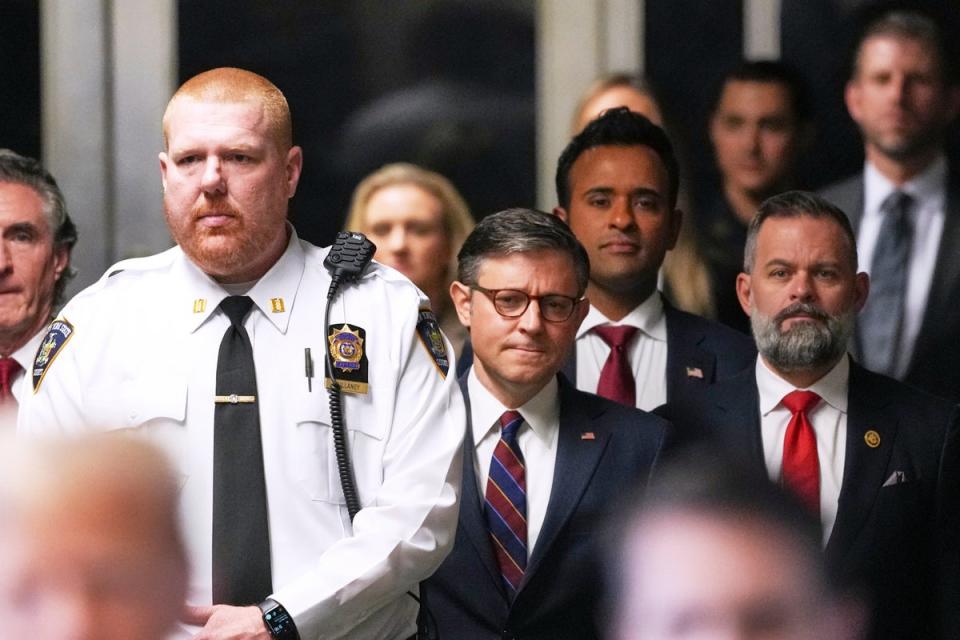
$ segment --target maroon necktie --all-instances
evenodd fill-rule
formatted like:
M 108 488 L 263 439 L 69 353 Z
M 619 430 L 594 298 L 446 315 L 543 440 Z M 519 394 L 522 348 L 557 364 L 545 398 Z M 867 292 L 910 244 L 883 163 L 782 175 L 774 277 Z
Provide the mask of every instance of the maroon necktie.
M 511 599 L 516 596 L 526 568 L 528 554 L 527 543 L 527 520 L 525 470 L 525 462 L 517 441 L 518 431 L 524 420 L 517 411 L 507 411 L 500 417 L 501 437 L 495 448 L 491 462 L 485 496 L 485 513 L 491 538 L 503 581 Z
M 816 435 L 807 415 L 821 400 L 820 396 L 810 391 L 794 391 L 783 397 L 782 404 L 793 413 L 788 425 L 784 439 L 782 470 L 783 484 L 797 495 L 813 514 L 820 516 L 820 479 Z
M 631 365 L 627 356 L 626 347 L 637 331 L 637 327 L 621 325 L 622 326 L 596 326 L 593 331 L 602 338 L 611 349 L 602 369 L 596 394 L 628 406 L 635 406 L 636 400 L 636 384 Z
M 12 393 L 12 384 L 14 376 L 21 370 L 19 363 L 11 357 L 0 358 L 0 404 L 4 404 L 8 402 L 16 402 Z

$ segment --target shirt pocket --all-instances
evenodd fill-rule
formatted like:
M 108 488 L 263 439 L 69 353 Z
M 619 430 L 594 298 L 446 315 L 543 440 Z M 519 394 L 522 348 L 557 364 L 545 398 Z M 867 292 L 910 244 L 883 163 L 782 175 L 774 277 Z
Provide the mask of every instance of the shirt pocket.
M 186 482 L 188 477 L 186 471 L 189 443 L 185 422 L 188 392 L 187 380 L 173 375 L 162 377 L 142 377 L 112 382 L 92 390 L 87 399 L 87 406 L 97 428 L 104 431 L 127 431 L 134 432 L 164 451 L 176 471 L 181 488 Z
M 300 401 L 295 418 L 297 435 L 296 439 L 297 481 L 308 493 L 313 500 L 342 506 L 346 504 L 341 484 L 335 446 L 328 394 L 324 392 L 320 397 L 313 393 Z M 372 412 L 361 405 L 348 402 L 345 396 L 343 400 L 347 448 L 354 478 L 362 505 L 370 505 L 382 478 L 382 431 L 373 419 Z

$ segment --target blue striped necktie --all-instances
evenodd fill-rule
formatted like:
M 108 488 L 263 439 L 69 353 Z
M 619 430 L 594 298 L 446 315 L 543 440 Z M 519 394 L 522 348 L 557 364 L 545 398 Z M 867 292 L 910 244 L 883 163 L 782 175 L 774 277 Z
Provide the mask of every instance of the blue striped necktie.
M 504 584 L 511 600 L 515 597 L 523 577 L 527 562 L 527 522 L 525 474 L 524 460 L 517 441 L 517 433 L 524 419 L 517 411 L 507 411 L 500 417 L 501 437 L 494 450 L 485 495 L 485 511 L 492 542 Z

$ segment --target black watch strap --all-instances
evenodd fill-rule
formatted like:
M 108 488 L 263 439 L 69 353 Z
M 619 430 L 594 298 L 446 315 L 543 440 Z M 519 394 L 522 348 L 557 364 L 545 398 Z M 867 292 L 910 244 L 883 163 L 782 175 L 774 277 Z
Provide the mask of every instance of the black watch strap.
M 270 633 L 272 638 L 279 640 L 301 640 L 295 624 L 293 618 L 281 604 L 275 600 L 268 598 L 258 605 L 263 615 L 263 620 L 266 627 Z

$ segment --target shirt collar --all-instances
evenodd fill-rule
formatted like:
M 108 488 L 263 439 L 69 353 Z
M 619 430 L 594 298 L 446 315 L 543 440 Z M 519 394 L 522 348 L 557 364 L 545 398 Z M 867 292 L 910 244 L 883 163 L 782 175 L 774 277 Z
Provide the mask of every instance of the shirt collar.
M 604 325 L 626 325 L 636 327 L 650 338 L 663 342 L 667 341 L 667 333 L 663 301 L 659 291 L 655 290 L 649 297 L 618 322 L 612 321 L 591 304 L 589 310 L 577 333 L 578 339 L 596 327 Z
M 476 367 L 471 367 L 468 377 L 468 388 L 470 403 L 472 430 L 475 447 L 489 434 L 499 429 L 499 418 L 506 411 L 513 409 L 519 412 L 536 436 L 541 439 L 546 447 L 552 447 L 559 425 L 559 398 L 557 377 L 553 376 L 545 386 L 533 397 L 520 407 L 516 408 L 506 407 L 495 398 L 477 378 Z
M 246 294 L 281 333 L 285 333 L 305 266 L 305 255 L 296 233 L 288 222 L 290 234 L 287 246 L 283 254 L 264 276 L 258 280 Z M 173 266 L 174 280 L 185 284 L 181 292 L 175 294 L 176 303 L 181 305 L 188 318 L 188 331 L 193 332 L 198 328 L 212 315 L 224 298 L 229 295 L 223 287 L 198 267 L 182 252 Z
M 846 413 L 848 402 L 849 358 L 844 355 L 830 371 L 805 390 L 812 391 L 818 395 L 828 404 L 842 413 Z M 758 356 L 756 366 L 756 376 L 760 402 L 760 409 L 761 415 L 765 416 L 781 405 L 782 398 L 797 388 L 779 376 L 767 366 L 762 357 Z
M 947 163 L 944 155 L 940 153 L 925 170 L 902 185 L 898 187 L 880 173 L 878 169 L 870 162 L 865 163 L 864 176 L 865 191 L 864 202 L 864 211 L 878 213 L 883 202 L 892 192 L 898 189 L 910 195 L 918 202 L 939 208 L 943 208 L 945 188 L 947 177 Z

